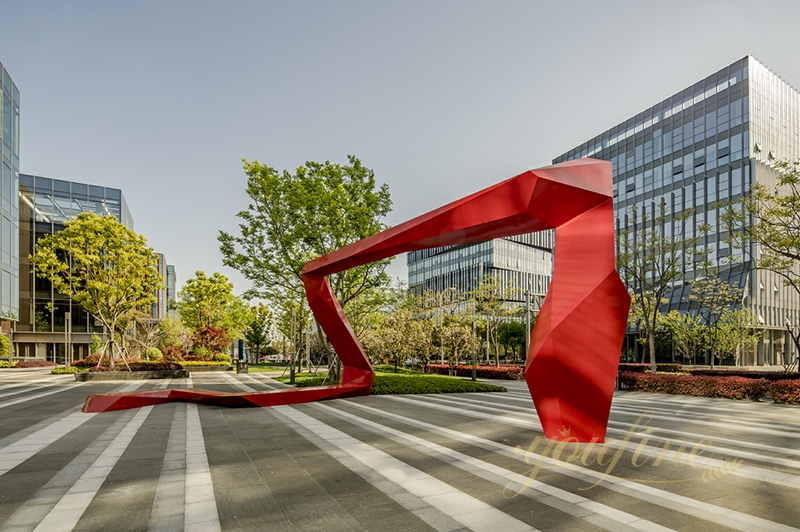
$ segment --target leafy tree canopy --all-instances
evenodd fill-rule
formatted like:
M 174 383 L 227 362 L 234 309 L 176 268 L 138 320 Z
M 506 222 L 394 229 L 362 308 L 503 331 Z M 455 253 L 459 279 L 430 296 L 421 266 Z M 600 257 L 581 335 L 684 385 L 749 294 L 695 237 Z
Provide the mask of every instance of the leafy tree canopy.
M 157 257 L 143 235 L 138 235 L 120 223 L 112 216 L 98 216 L 90 211 L 79 214 L 74 220 L 65 222 L 63 230 L 38 240 L 34 253 L 30 258 L 35 267 L 36 275 L 52 282 L 56 291 L 70 298 L 104 324 L 111 333 L 112 364 L 116 344 L 115 333 L 121 333 L 139 309 L 155 302 L 155 291 L 163 287 L 163 281 L 157 271 Z
M 239 298 L 233 294 L 233 284 L 229 282 L 226 276 L 216 272 L 210 277 L 201 271 L 197 271 L 194 278 L 189 279 L 178 294 L 178 313 L 183 324 L 191 330 L 196 331 L 207 326 L 229 330 L 232 339 L 242 339 L 251 319 L 249 307 Z

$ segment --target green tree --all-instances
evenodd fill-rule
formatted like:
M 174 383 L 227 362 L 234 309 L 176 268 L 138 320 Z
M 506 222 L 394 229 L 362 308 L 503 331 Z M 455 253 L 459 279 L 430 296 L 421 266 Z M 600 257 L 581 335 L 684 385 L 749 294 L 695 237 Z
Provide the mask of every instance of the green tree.
M 201 271 L 197 271 L 194 278 L 188 280 L 178 294 L 178 313 L 184 325 L 193 331 L 197 331 L 203 327 L 210 327 L 228 330 L 233 340 L 243 338 L 251 319 L 249 306 L 233 293 L 233 284 L 229 282 L 226 276 L 216 272 L 210 277 Z
M 446 360 L 450 367 L 451 375 L 455 366 L 462 360 L 466 359 L 470 354 L 472 342 L 472 334 L 470 328 L 457 322 L 450 322 L 440 327 L 440 340 L 445 354 Z
M 721 358 L 732 358 L 738 363 L 743 352 L 756 346 L 761 336 L 760 323 L 757 316 L 748 309 L 738 309 L 725 311 L 719 318 L 719 326 L 717 350 Z
M 509 286 L 504 286 L 499 276 L 493 275 L 485 275 L 468 297 L 473 305 L 476 316 L 483 319 L 485 326 L 484 332 L 488 341 L 487 350 L 487 363 L 489 359 L 489 351 L 493 351 L 496 365 L 499 365 L 499 351 L 498 328 L 503 319 L 509 316 L 511 312 L 506 306 L 505 302 L 515 296 L 516 290 Z
M 510 347 L 514 360 L 518 359 L 519 351 L 524 348 L 526 339 L 525 334 L 525 325 L 515 321 L 503 322 L 498 327 L 498 341 L 504 348 L 504 355 L 507 359 L 507 352 Z
M 694 210 L 689 209 L 670 217 L 663 202 L 654 216 L 641 213 L 633 206 L 629 214 L 629 227 L 621 231 L 617 239 L 617 268 L 631 295 L 631 318 L 628 322 L 633 322 L 643 332 L 647 342 L 652 373 L 656 373 L 656 335 L 662 315 L 660 309 L 667 295 L 683 274 L 685 266 L 692 263 L 697 238 L 686 236 L 686 225 Z
M 682 357 L 693 362 L 698 353 L 705 348 L 707 340 L 707 328 L 700 317 L 695 314 L 681 313 L 677 310 L 673 310 L 664 317 L 664 324 L 666 328 L 670 333 L 676 350 Z
M 733 287 L 728 281 L 710 273 L 705 276 L 693 281 L 690 297 L 690 301 L 696 303 L 698 307 L 698 314 L 707 327 L 707 344 L 711 352 L 711 366 L 714 366 L 715 358 L 721 358 L 721 354 L 717 348 L 718 340 L 720 333 L 720 318 L 725 312 L 730 310 L 732 306 L 741 296 L 740 290 Z
M 116 338 L 122 334 L 138 309 L 145 308 L 155 301 L 155 290 L 163 288 L 163 281 L 157 271 L 157 257 L 142 235 L 138 235 L 120 223 L 112 216 L 99 217 L 93 213 L 85 212 L 78 215 L 76 219 L 65 222 L 63 230 L 39 239 L 30 259 L 34 265 L 36 275 L 52 282 L 56 291 L 70 298 L 102 323 L 110 332 L 110 365 L 114 365 L 114 358 L 118 348 Z
M 777 174 L 774 186 L 767 186 L 762 183 L 751 184 L 751 193 L 738 204 L 728 204 L 721 219 L 726 224 L 726 228 L 731 236 L 727 241 L 734 247 L 739 247 L 757 268 L 773 272 L 782 278 L 785 286 L 789 286 L 800 299 L 800 169 L 800 162 L 779 161 L 775 166 Z M 800 351 L 800 336 L 795 332 L 800 325 L 787 318 L 785 324 L 795 344 L 796 351 Z
M 388 185 L 377 186 L 373 171 L 363 166 L 355 156 L 349 156 L 347 165 L 308 162 L 293 172 L 280 171 L 256 161 L 243 163 L 248 178 L 246 191 L 251 200 L 247 209 L 236 214 L 240 220 L 238 236 L 221 231 L 218 237 L 224 264 L 242 273 L 254 286 L 245 295 L 267 299 L 275 309 L 283 308 L 288 300 L 305 306 L 302 268 L 306 262 L 384 230 L 387 226 L 380 220 L 392 210 Z M 329 281 L 333 291 L 352 323 L 358 323 L 361 315 L 382 302 L 375 296 L 374 289 L 388 286 L 390 280 L 385 270 L 391 259 L 385 259 L 329 276 Z M 374 297 L 373 305 L 364 303 Z M 323 333 L 318 329 L 320 340 Z
M 259 305 L 251 307 L 251 320 L 248 328 L 245 333 L 245 339 L 252 352 L 254 352 L 254 361 L 257 362 L 260 355 L 262 346 L 266 346 L 269 342 L 269 329 L 272 323 L 272 314 L 268 307 L 261 302 Z

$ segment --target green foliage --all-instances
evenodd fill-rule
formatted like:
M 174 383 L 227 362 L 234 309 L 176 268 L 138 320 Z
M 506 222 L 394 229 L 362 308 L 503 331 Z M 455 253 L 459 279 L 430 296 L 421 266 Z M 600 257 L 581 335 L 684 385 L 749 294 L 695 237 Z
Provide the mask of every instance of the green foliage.
M 178 313 L 184 326 L 194 331 L 207 326 L 222 329 L 228 329 L 233 340 L 242 338 L 251 318 L 249 307 L 239 298 L 233 294 L 233 284 L 228 281 L 227 277 L 217 272 L 209 277 L 202 271 L 197 271 L 194 278 L 188 280 L 178 294 Z
M 161 350 L 155 347 L 151 347 L 147 349 L 147 358 L 150 360 L 156 361 L 160 361 L 163 357 Z
M 376 375 L 371 392 L 372 395 L 403 394 L 463 393 L 478 392 L 506 392 L 507 388 L 464 379 L 435 375 Z
M 761 325 L 756 315 L 748 309 L 739 309 L 725 312 L 719 317 L 718 324 L 717 353 L 720 358 L 732 358 L 738 361 L 742 353 L 755 347 L 761 338 Z
M 498 337 L 498 342 L 503 346 L 505 351 L 511 349 L 515 359 L 519 357 L 516 355 L 524 349 L 526 338 L 526 328 L 524 324 L 512 321 L 510 322 L 505 322 L 499 325 L 497 333 Z
M 51 372 L 51 374 L 74 374 L 80 371 L 77 367 L 72 366 L 68 368 L 62 367 L 55 367 Z
M 90 212 L 82 212 L 73 220 L 65 222 L 63 230 L 38 240 L 31 260 L 34 265 L 36 275 L 52 282 L 56 291 L 70 298 L 103 323 L 112 333 L 111 348 L 113 357 L 116 345 L 115 333 L 121 333 L 139 309 L 155 302 L 155 291 L 162 287 L 163 281 L 157 271 L 157 257 L 142 235 L 138 235 L 120 223 L 112 216 L 100 217 Z
M 208 361 L 212 360 L 214 354 L 209 348 L 201 346 L 195 346 L 192 352 L 194 355 L 202 361 Z
M 177 347 L 185 351 L 190 350 L 193 342 L 192 337 L 192 331 L 184 325 L 179 316 L 167 315 L 159 324 L 162 334 L 161 340 L 163 348 L 172 347 Z
M 511 299 L 516 299 L 518 291 L 515 287 L 504 285 L 498 275 L 485 275 L 475 289 L 469 295 L 469 300 L 473 306 L 475 316 L 483 318 L 485 325 L 484 333 L 488 331 L 488 335 L 483 334 L 483 338 L 488 337 L 491 350 L 492 346 L 495 357 L 495 364 L 499 366 L 499 347 L 498 330 L 503 319 L 512 315 L 513 311 L 507 308 L 504 302 Z
M 708 328 L 702 323 L 702 319 L 699 316 L 691 314 L 682 314 L 675 309 L 665 316 L 663 322 L 667 330 L 669 331 L 674 342 L 675 349 L 680 355 L 688 360 L 694 360 L 698 353 L 702 352 L 705 348 L 707 342 L 708 332 Z
M 98 335 L 92 333 L 92 341 L 90 345 L 90 353 L 98 353 L 102 351 L 104 346 L 104 342 L 102 340 Z
M 180 361 L 179 364 L 185 367 L 204 367 L 208 366 L 217 367 L 229 366 L 230 362 L 221 361 L 213 360 L 199 360 L 197 361 Z
M 305 306 L 302 268 L 306 262 L 381 231 L 387 227 L 380 220 L 390 212 L 391 200 L 387 185 L 377 187 L 373 171 L 363 166 L 356 157 L 348 156 L 348 165 L 308 162 L 291 173 L 285 170 L 281 172 L 257 161 L 244 161 L 244 170 L 248 177 L 247 192 L 251 202 L 247 209 L 236 214 L 241 220 L 238 236 L 221 231 L 218 237 L 224 264 L 242 273 L 254 286 L 246 295 L 266 298 L 273 308 L 281 311 L 281 329 L 288 337 L 289 305 Z M 328 279 L 332 290 L 357 330 L 361 317 L 381 301 L 375 298 L 375 290 L 387 286 L 390 282 L 385 270 L 391 259 L 384 259 L 331 275 Z M 303 319 L 298 330 L 303 330 L 305 323 Z
M 731 308 L 734 303 L 741 297 L 741 291 L 726 280 L 722 279 L 711 273 L 705 272 L 705 276 L 692 282 L 692 289 L 689 300 L 699 305 L 699 315 L 706 325 L 707 339 L 707 344 L 711 351 L 711 363 L 713 367 L 715 358 L 723 358 L 723 353 L 719 352 L 718 347 L 720 332 L 719 322 L 722 315 Z
M 644 331 L 648 342 L 651 368 L 655 373 L 655 338 L 661 316 L 660 307 L 666 301 L 665 296 L 682 276 L 683 265 L 693 262 L 697 237 L 686 237 L 686 226 L 693 213 L 693 209 L 687 209 L 670 217 L 664 202 L 654 214 L 639 213 L 634 205 L 628 213 L 631 227 L 622 230 L 617 238 L 618 251 L 617 258 L 617 269 L 632 298 L 629 323 Z
M 260 303 L 259 305 L 251 307 L 251 319 L 244 336 L 248 346 L 254 355 L 253 359 L 257 360 L 260 355 L 261 347 L 269 343 L 269 336 L 268 332 L 272 322 L 272 313 L 266 305 Z
M 0 361 L 0 368 L 8 368 L 15 367 L 16 365 L 16 363 L 9 364 L 9 362 L 7 361 Z
M 11 343 L 8 337 L 0 333 L 0 358 L 8 358 L 11 354 Z
M 215 353 L 211 359 L 215 362 L 224 362 L 224 363 L 229 365 L 232 363 L 232 359 L 229 355 L 222 353 Z

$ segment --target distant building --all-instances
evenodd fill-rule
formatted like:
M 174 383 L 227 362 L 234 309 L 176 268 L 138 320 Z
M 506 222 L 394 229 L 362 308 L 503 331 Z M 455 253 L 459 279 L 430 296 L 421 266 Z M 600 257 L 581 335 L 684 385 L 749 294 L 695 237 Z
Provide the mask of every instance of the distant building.
M 73 347 L 73 360 L 85 357 L 92 341 L 92 334 L 103 334 L 103 325 L 67 297 L 57 293 L 50 282 L 35 276 L 29 257 L 33 252 L 38 239 L 64 229 L 64 222 L 72 219 L 82 212 L 93 212 L 99 215 L 113 215 L 125 226 L 133 231 L 133 220 L 123 195 L 119 189 L 110 188 L 26 174 L 21 174 L 19 185 L 19 209 L 20 217 L 19 236 L 20 248 L 19 271 L 20 286 L 19 297 L 19 319 L 14 336 L 14 342 L 18 357 L 35 357 L 63 363 L 67 335 L 66 316 L 69 312 L 71 327 L 71 343 Z
M 607 160 L 613 163 L 616 229 L 636 231 L 632 208 L 653 218 L 662 202 L 669 213 L 679 213 L 692 207 L 695 211 L 688 225 L 689 234 L 700 237 L 700 245 L 714 249 L 712 259 L 722 275 L 741 290 L 743 306 L 752 310 L 764 325 L 763 337 L 755 352 L 745 357 L 743 364 L 775 364 L 781 361 L 780 353 L 793 353 L 794 347 L 785 328 L 786 319 L 796 325 L 800 316 L 800 304 L 794 291 L 784 286 L 780 277 L 770 272 L 754 270 L 742 250 L 731 249 L 724 243 L 725 227 L 720 224 L 719 201 L 736 201 L 750 192 L 753 182 L 774 187 L 776 175 L 774 164 L 783 159 L 792 161 L 800 159 L 800 93 L 752 56 L 743 58 L 554 159 L 554 163 L 585 157 Z M 683 278 L 670 294 L 665 310 L 687 310 L 695 266 L 687 260 L 683 265 Z M 666 234 L 674 234 L 675 229 L 671 216 L 665 228 Z M 698 229 L 706 223 L 713 228 L 706 236 Z M 730 256 L 735 259 L 732 267 L 725 259 Z
M 0 168 L 0 332 L 8 335 L 19 316 L 18 294 L 19 290 L 19 243 L 18 239 L 19 221 L 19 199 L 18 195 L 20 135 L 20 93 L 4 66 L 0 62 L 0 116 L 2 116 L 2 128 L 0 128 L 0 147 L 2 152 Z
M 167 308 L 167 315 L 175 315 L 174 303 L 176 302 L 176 284 L 175 269 L 174 265 L 169 265 L 168 263 L 166 270 L 166 275 L 165 282 L 166 286 Z
M 166 282 L 168 274 L 167 271 L 168 266 L 167 266 L 164 254 L 160 253 L 156 253 L 158 259 L 157 270 L 164 284 L 164 288 L 156 290 L 154 296 L 155 294 L 156 301 L 151 306 L 150 316 L 152 319 L 161 320 L 167 316 L 168 300 L 168 296 Z
M 474 290 L 486 276 L 494 276 L 499 279 L 502 290 L 512 296 L 505 302 L 511 306 L 521 306 L 525 301 L 525 291 L 529 292 L 535 309 L 544 296 L 551 280 L 553 237 L 552 230 L 496 239 L 479 243 L 426 249 L 407 253 L 408 277 L 409 289 L 418 292 L 444 293 L 450 289 L 462 295 Z

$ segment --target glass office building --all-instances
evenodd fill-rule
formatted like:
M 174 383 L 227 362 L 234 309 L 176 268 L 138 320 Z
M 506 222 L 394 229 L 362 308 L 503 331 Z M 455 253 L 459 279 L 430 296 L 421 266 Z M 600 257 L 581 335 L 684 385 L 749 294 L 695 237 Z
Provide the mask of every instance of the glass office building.
M 3 123 L 1 131 L 0 148 L 2 152 L 2 162 L 0 166 L 0 234 L 0 331 L 4 334 L 9 334 L 19 316 L 18 296 L 19 288 L 18 272 L 19 256 L 18 229 L 19 225 L 19 199 L 17 194 L 19 177 L 20 119 L 20 92 L 4 67 L 0 62 L 0 113 Z
M 556 158 L 554 164 L 586 156 L 613 162 L 616 230 L 635 230 L 634 205 L 638 217 L 658 215 L 659 205 L 665 205 L 667 213 L 679 213 L 691 207 L 694 211 L 687 225 L 687 236 L 699 237 L 698 248 L 713 249 L 711 259 L 731 284 L 741 289 L 743 306 L 752 310 L 764 325 L 763 337 L 755 352 L 744 357 L 743 364 L 775 364 L 781 362 L 781 353 L 794 350 L 785 330 L 786 319 L 797 325 L 800 314 L 796 293 L 784 286 L 777 274 L 752 269 L 747 257 L 757 254 L 755 247 L 746 254 L 725 244 L 725 227 L 721 223 L 718 202 L 737 201 L 756 183 L 774 186 L 776 175 L 774 164 L 780 160 L 797 160 L 800 154 L 800 93 L 753 57 L 747 56 Z M 694 264 L 687 262 L 682 265 L 684 278 L 674 289 L 664 310 L 686 310 L 689 302 L 690 283 L 695 277 Z M 679 229 L 671 218 L 665 226 L 666 235 L 677 234 Z M 707 234 L 699 230 L 705 223 L 712 228 Z
M 157 320 L 162 320 L 167 316 L 168 298 L 167 288 L 165 283 L 164 287 L 155 291 L 156 302 L 151 304 L 150 318 Z M 168 276 L 168 267 L 163 253 L 155 253 L 158 259 L 157 264 L 157 270 L 163 281 L 166 281 Z
M 176 296 L 176 284 L 175 269 L 174 265 L 167 265 L 166 270 L 166 283 L 167 311 L 167 315 L 175 315 L 175 310 L 171 306 L 172 303 L 177 301 Z
M 485 276 L 493 276 L 499 279 L 503 291 L 509 295 L 508 305 L 517 306 L 525 302 L 525 291 L 530 292 L 536 310 L 547 290 L 552 276 L 552 261 L 553 231 L 543 231 L 535 233 L 497 239 L 473 244 L 441 247 L 409 252 L 407 258 L 409 288 L 418 293 L 426 292 L 441 293 L 450 290 L 465 294 L 475 289 Z
M 68 331 L 73 349 L 73 360 L 87 356 L 92 334 L 103 334 L 102 324 L 65 296 L 55 292 L 50 282 L 35 276 L 29 256 L 34 253 L 34 247 L 38 239 L 63 229 L 64 222 L 72 219 L 82 212 L 93 212 L 99 215 L 113 215 L 124 225 L 133 231 L 133 219 L 121 191 L 116 189 L 25 174 L 21 174 L 19 184 L 19 207 L 20 217 L 19 238 L 20 254 L 19 265 L 20 269 L 19 318 L 14 336 L 14 342 L 18 357 L 35 357 L 63 363 Z M 66 322 L 66 315 L 70 316 L 70 328 Z

